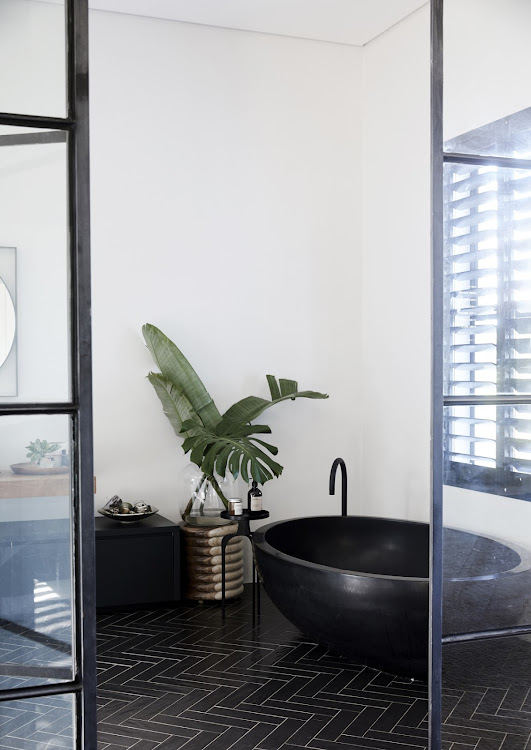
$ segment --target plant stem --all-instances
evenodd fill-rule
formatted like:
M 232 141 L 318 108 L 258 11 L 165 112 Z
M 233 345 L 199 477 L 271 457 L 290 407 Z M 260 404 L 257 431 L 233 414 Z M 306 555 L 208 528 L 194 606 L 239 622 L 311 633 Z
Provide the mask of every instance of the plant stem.
M 221 489 L 217 481 L 214 476 L 208 476 L 208 480 L 211 482 L 212 486 L 219 497 L 222 501 L 226 509 L 228 509 L 228 501 L 223 494 Z
M 203 474 L 197 486 L 193 492 L 191 497 L 182 515 L 183 517 L 189 514 L 192 508 L 195 497 L 200 490 L 203 485 L 208 478 L 206 474 Z
M 217 481 L 214 476 L 203 474 L 186 507 L 182 514 L 183 517 L 189 514 L 192 508 L 195 497 L 205 482 L 206 481 L 210 482 L 215 492 L 222 501 L 225 508 L 228 509 L 228 501 L 225 497 Z M 204 502 L 201 505 L 201 515 L 203 515 L 203 508 Z

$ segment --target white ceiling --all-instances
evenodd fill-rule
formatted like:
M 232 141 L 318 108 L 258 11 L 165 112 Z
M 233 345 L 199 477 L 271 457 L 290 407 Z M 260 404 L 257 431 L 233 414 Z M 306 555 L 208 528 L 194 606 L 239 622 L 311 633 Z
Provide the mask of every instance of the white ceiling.
M 425 4 L 428 0 L 89 0 L 89 6 L 94 9 L 139 15 L 221 27 L 362 46 Z

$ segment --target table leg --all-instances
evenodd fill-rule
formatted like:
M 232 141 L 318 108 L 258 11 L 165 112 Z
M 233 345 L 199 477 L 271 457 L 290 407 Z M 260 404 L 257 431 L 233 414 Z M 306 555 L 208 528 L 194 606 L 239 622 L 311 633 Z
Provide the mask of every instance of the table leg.
M 254 618 L 255 610 L 255 593 L 256 575 L 256 571 L 254 563 L 254 559 L 253 558 L 252 567 L 252 610 L 253 616 Z
M 257 601 L 257 614 L 260 615 L 261 606 L 260 595 L 260 579 L 258 573 L 258 571 L 256 571 L 257 587 L 257 591 L 256 595 Z
M 225 596 L 226 562 L 225 564 L 226 556 L 226 548 L 229 541 L 233 538 L 240 535 L 238 533 L 234 533 L 222 537 L 221 547 L 222 561 L 222 619 L 226 618 L 225 617 L 225 606 L 226 600 Z

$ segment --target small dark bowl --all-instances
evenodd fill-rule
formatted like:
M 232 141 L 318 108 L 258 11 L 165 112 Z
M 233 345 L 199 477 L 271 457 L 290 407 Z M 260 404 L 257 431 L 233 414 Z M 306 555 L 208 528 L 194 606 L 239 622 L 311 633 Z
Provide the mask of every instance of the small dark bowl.
M 98 509 L 98 512 L 102 515 L 121 523 L 130 523 L 141 520 L 158 512 L 158 508 L 151 506 L 152 510 L 147 512 L 141 513 L 131 512 L 127 514 L 114 513 L 104 508 Z

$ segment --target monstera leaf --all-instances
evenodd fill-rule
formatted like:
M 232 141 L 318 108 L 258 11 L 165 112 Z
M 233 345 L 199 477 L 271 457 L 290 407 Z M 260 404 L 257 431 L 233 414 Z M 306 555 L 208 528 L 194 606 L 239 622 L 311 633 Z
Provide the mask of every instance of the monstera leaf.
M 178 347 L 156 327 L 147 323 L 142 330 L 147 345 L 161 373 L 150 372 L 148 377 L 176 434 L 183 439 L 183 450 L 210 480 L 227 507 L 227 502 L 214 479 L 214 472 L 223 477 L 228 469 L 235 479 L 240 474 L 246 483 L 253 479 L 261 484 L 281 474 L 284 468 L 271 457 L 277 455 L 278 449 L 256 435 L 271 433 L 270 426 L 250 423 L 267 409 L 280 402 L 300 398 L 323 399 L 329 397 L 325 394 L 312 391 L 299 391 L 297 381 L 267 376 L 271 399 L 249 396 L 235 403 L 222 416 L 198 375 Z
M 219 436 L 203 428 L 198 430 L 195 435 L 187 437 L 183 443 L 183 449 L 186 453 L 190 451 L 190 460 L 200 466 L 206 474 L 211 475 L 216 473 L 224 477 L 227 467 L 235 479 L 240 473 L 245 482 L 249 482 L 251 478 L 262 484 L 275 476 L 279 476 L 284 468 L 271 458 L 262 448 L 266 449 L 272 455 L 279 453 L 276 447 L 256 437 L 253 437 L 254 433 L 271 433 L 270 428 L 266 425 L 243 425 L 233 429 L 230 435 Z M 191 420 L 183 424 L 183 430 L 191 429 L 196 424 Z

